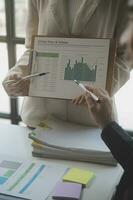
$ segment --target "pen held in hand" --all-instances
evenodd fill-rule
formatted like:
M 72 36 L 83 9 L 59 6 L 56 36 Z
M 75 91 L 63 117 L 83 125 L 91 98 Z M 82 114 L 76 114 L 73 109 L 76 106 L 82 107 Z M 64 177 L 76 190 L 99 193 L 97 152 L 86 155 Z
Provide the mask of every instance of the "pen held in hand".
M 41 76 L 43 76 L 50 73 L 51 72 L 46 72 L 42 73 L 39 73 L 28 75 L 22 78 L 22 80 L 25 80 L 30 79 L 34 77 Z
M 94 94 L 90 91 L 86 89 L 84 85 L 78 81 L 77 80 L 73 80 L 81 89 L 90 94 L 93 100 L 97 102 L 99 101 L 99 98 Z
M 42 72 L 44 73 L 39 73 L 28 75 L 24 77 L 20 80 L 16 82 L 14 81 L 16 80 L 9 80 L 5 81 L 6 84 L 11 83 L 16 83 L 17 84 L 24 80 L 27 80 L 35 77 L 42 76 L 49 74 L 51 72 Z

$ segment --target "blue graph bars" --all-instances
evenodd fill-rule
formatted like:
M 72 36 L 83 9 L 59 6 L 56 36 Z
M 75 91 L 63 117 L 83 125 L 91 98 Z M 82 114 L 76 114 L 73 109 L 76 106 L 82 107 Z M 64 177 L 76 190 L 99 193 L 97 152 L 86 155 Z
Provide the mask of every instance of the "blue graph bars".
M 82 57 L 80 62 L 79 63 L 76 59 L 74 66 L 71 66 L 71 62 L 70 58 L 69 60 L 66 67 L 65 66 L 64 80 L 76 80 L 74 79 L 81 81 L 90 81 L 95 82 L 96 80 L 96 76 L 97 66 L 96 64 L 90 65 L 88 65 L 88 64 L 84 62 L 83 57 Z

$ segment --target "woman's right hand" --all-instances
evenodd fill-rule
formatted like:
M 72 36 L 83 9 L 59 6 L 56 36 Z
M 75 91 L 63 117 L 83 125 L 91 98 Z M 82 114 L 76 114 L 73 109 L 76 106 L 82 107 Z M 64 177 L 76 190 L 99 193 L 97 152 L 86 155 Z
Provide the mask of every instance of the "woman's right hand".
M 8 74 L 8 76 L 3 82 L 3 86 L 9 96 L 26 96 L 28 95 L 29 87 L 29 80 L 22 80 L 23 76 L 21 73 L 15 72 L 11 72 L 9 76 Z M 9 81 L 12 80 L 11 82 Z

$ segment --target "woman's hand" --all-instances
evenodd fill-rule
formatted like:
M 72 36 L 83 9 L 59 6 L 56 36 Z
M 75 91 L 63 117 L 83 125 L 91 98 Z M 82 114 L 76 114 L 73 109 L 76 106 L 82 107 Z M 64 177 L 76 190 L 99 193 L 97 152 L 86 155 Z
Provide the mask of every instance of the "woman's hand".
M 3 85 L 5 89 L 9 96 L 26 96 L 28 95 L 29 87 L 29 80 L 22 80 L 23 77 L 21 73 L 16 72 L 12 72 L 8 77 L 9 78 L 7 78 L 3 81 Z M 14 80 L 10 82 L 9 82 L 10 80 Z

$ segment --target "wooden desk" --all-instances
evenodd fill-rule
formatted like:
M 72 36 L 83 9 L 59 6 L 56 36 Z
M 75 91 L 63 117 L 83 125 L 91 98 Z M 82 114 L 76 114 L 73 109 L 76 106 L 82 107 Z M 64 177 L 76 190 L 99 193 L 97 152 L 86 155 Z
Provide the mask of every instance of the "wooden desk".
M 46 159 L 33 158 L 33 159 L 38 160 L 44 160 L 46 164 L 47 162 L 52 163 L 57 163 L 64 164 L 70 167 L 76 167 L 93 170 L 92 171 L 96 174 L 96 177 L 91 184 L 91 185 L 83 190 L 82 200 L 110 200 L 117 184 L 119 181 L 122 174 L 122 169 L 119 165 L 116 167 L 112 166 L 108 166 L 95 164 L 79 162 L 66 161 L 62 160 Z M 28 133 L 32 131 L 24 127 L 13 125 L 0 124 L 0 154 L 4 154 L 5 155 L 18 157 L 22 158 L 27 159 L 32 157 L 32 152 L 31 141 L 28 137 Z

